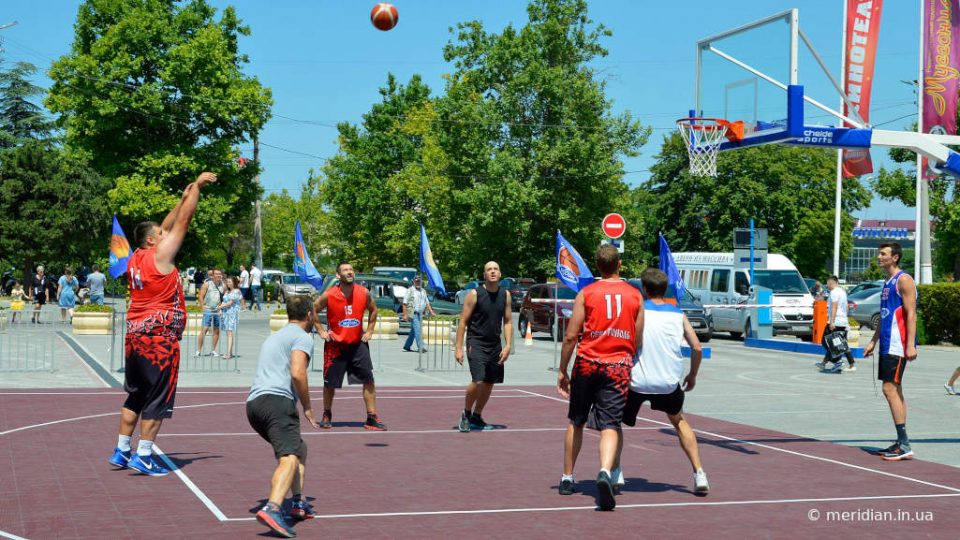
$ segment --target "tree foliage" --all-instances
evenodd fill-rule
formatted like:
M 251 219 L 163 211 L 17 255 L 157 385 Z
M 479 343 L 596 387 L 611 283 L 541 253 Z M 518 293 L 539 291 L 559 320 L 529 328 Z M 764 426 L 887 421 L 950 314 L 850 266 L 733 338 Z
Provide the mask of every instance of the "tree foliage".
M 255 78 L 244 75 L 241 69 L 248 59 L 239 52 L 238 37 L 250 34 L 231 6 L 216 19 L 216 10 L 204 0 L 181 2 L 170 0 L 86 0 L 79 8 L 71 52 L 53 63 L 49 74 L 54 83 L 45 102 L 50 110 L 61 115 L 68 151 L 85 160 L 113 183 L 108 199 L 111 207 L 128 225 L 147 219 L 159 219 L 172 207 L 183 188 L 203 169 L 218 172 L 218 183 L 206 190 L 182 253 L 197 255 L 215 245 L 227 249 L 226 240 L 237 221 L 249 219 L 251 203 L 260 193 L 253 180 L 257 167 L 235 167 L 236 146 L 253 138 L 270 116 L 271 95 Z
M 639 188 L 650 191 L 649 201 L 656 225 L 667 237 L 673 251 L 731 251 L 733 229 L 748 226 L 751 217 L 757 227 L 767 227 L 770 251 L 790 256 L 804 275 L 824 277 L 827 260 L 832 259 L 836 160 L 835 153 L 829 150 L 771 145 L 723 153 L 718 158 L 718 173 L 716 178 L 689 175 L 686 147 L 677 133 L 666 137 L 649 181 Z M 870 194 L 857 178 L 843 180 L 841 259 L 851 250 L 852 212 L 866 207 L 870 200 Z
M 10 148 L 33 140 L 46 139 L 53 127 L 39 106 L 32 102 L 31 98 L 43 94 L 43 89 L 32 83 L 30 79 L 36 72 L 36 67 L 27 62 L 16 62 L 11 69 L 0 69 L 0 148 Z
M 103 202 L 109 183 L 82 162 L 68 156 L 47 141 L 33 141 L 3 152 L 0 162 L 0 253 L 15 255 L 23 262 L 25 273 L 31 271 L 34 263 L 47 262 L 59 266 L 64 263 L 86 261 L 92 252 L 105 253 L 110 230 L 102 225 L 110 221 L 110 214 Z

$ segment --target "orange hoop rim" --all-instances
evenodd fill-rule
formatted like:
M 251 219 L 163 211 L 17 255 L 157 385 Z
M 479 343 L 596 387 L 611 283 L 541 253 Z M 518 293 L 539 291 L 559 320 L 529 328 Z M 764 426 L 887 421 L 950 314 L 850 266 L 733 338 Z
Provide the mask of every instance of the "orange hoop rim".
M 730 121 L 718 118 L 702 117 L 689 117 L 676 120 L 677 128 L 704 131 L 712 131 L 718 128 L 724 129 L 726 138 L 732 142 L 737 142 L 743 139 L 744 131 L 744 125 L 743 121 Z

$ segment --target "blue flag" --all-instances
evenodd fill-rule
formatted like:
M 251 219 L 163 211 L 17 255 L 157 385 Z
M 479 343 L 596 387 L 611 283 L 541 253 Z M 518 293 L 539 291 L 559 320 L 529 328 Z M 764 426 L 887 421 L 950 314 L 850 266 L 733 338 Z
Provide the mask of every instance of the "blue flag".
M 667 275 L 668 279 L 668 287 L 674 288 L 675 298 L 679 301 L 683 296 L 685 290 L 685 286 L 672 256 L 672 253 L 662 233 L 659 236 L 659 269 Z
M 301 230 L 299 221 L 296 221 L 293 271 L 305 282 L 316 288 L 318 292 L 322 290 L 323 284 L 323 277 L 314 266 L 310 259 L 306 249 Z
M 111 277 L 115 279 L 127 272 L 129 259 L 131 255 L 131 247 L 117 219 L 116 215 L 114 215 L 112 233 L 109 252 L 109 272 Z
M 445 286 L 438 268 L 433 258 L 425 230 L 425 228 L 421 223 L 420 254 L 420 269 L 427 277 L 429 285 L 436 290 L 446 294 Z
M 594 278 L 591 272 L 578 253 L 572 245 L 568 243 L 559 230 L 557 230 L 556 241 L 556 277 L 565 285 L 575 292 L 579 292 L 584 287 L 594 282 Z

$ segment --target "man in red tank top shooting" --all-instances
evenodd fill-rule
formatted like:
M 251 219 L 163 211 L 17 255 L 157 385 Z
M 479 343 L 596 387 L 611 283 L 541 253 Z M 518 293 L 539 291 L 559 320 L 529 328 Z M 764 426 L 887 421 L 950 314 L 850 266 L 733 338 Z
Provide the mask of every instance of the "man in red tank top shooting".
M 117 448 L 108 462 L 119 467 L 129 467 L 150 476 L 164 476 L 170 471 L 152 458 L 153 445 L 164 419 L 172 416 L 178 378 L 181 339 L 185 324 L 184 294 L 175 260 L 198 204 L 201 188 L 217 180 L 216 174 L 205 172 L 185 188 L 181 199 L 161 224 L 146 221 L 137 225 L 134 234 L 134 242 L 138 247 L 129 259 L 127 275 L 131 301 L 127 314 L 125 346 L 125 390 L 128 396 L 122 407 Z M 131 436 L 139 420 L 140 426 L 140 440 L 135 454 L 131 455 Z
M 557 388 L 562 397 L 569 400 L 568 417 L 570 421 L 567 429 L 564 448 L 564 468 L 559 489 L 560 494 L 567 495 L 574 493 L 574 467 L 582 442 L 583 428 L 593 408 L 592 424 L 601 432 L 599 446 L 601 467 L 597 480 L 597 504 L 601 510 L 612 510 L 615 506 L 613 472 L 620 442 L 620 424 L 624 413 L 634 355 L 641 345 L 644 323 L 641 293 L 618 276 L 621 263 L 618 250 L 611 245 L 601 245 L 596 254 L 596 265 L 602 276 L 601 280 L 587 286 L 577 294 L 561 348 Z M 568 378 L 568 364 L 576 346 L 577 352 L 572 378 Z
M 350 384 L 362 384 L 367 416 L 364 429 L 383 431 L 388 428 L 379 420 L 376 410 L 376 399 L 372 360 L 370 354 L 368 342 L 372 338 L 377 318 L 377 307 L 373 298 L 363 286 L 354 283 L 355 273 L 351 263 L 339 262 L 336 271 L 339 283 L 322 294 L 314 303 L 314 309 L 317 332 L 324 341 L 324 388 L 323 392 L 324 410 L 320 426 L 325 429 L 332 429 L 332 405 L 336 389 L 341 388 L 345 373 Z M 327 330 L 320 324 L 318 316 L 325 308 L 327 312 Z M 365 311 L 369 311 L 366 332 L 363 328 L 362 318 Z
M 459 421 L 459 432 L 468 432 L 472 429 L 485 430 L 494 428 L 482 419 L 482 412 L 493 391 L 493 386 L 504 381 L 504 365 L 510 354 L 512 342 L 512 317 L 510 292 L 499 286 L 501 271 L 498 262 L 490 261 L 484 265 L 483 285 L 472 290 L 466 295 L 456 336 L 455 359 L 462 366 L 464 354 L 464 335 L 467 340 L 467 356 L 472 380 L 467 387 L 464 410 Z M 501 328 L 505 341 L 505 346 L 501 346 Z

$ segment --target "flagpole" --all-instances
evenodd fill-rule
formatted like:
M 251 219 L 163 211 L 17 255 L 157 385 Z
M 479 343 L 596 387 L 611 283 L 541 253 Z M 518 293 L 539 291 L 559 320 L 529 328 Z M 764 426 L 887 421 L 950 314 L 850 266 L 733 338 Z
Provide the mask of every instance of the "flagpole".
M 832 275 L 840 276 L 841 218 L 842 188 L 843 174 L 842 170 L 843 156 L 843 149 L 837 149 L 836 172 L 835 203 L 834 237 L 833 268 Z M 845 105 L 847 88 L 846 66 L 847 30 L 847 1 L 843 0 L 842 19 L 841 76 L 841 85 L 843 94 L 840 99 L 841 111 Z M 838 120 L 838 126 L 843 127 L 844 123 Z

